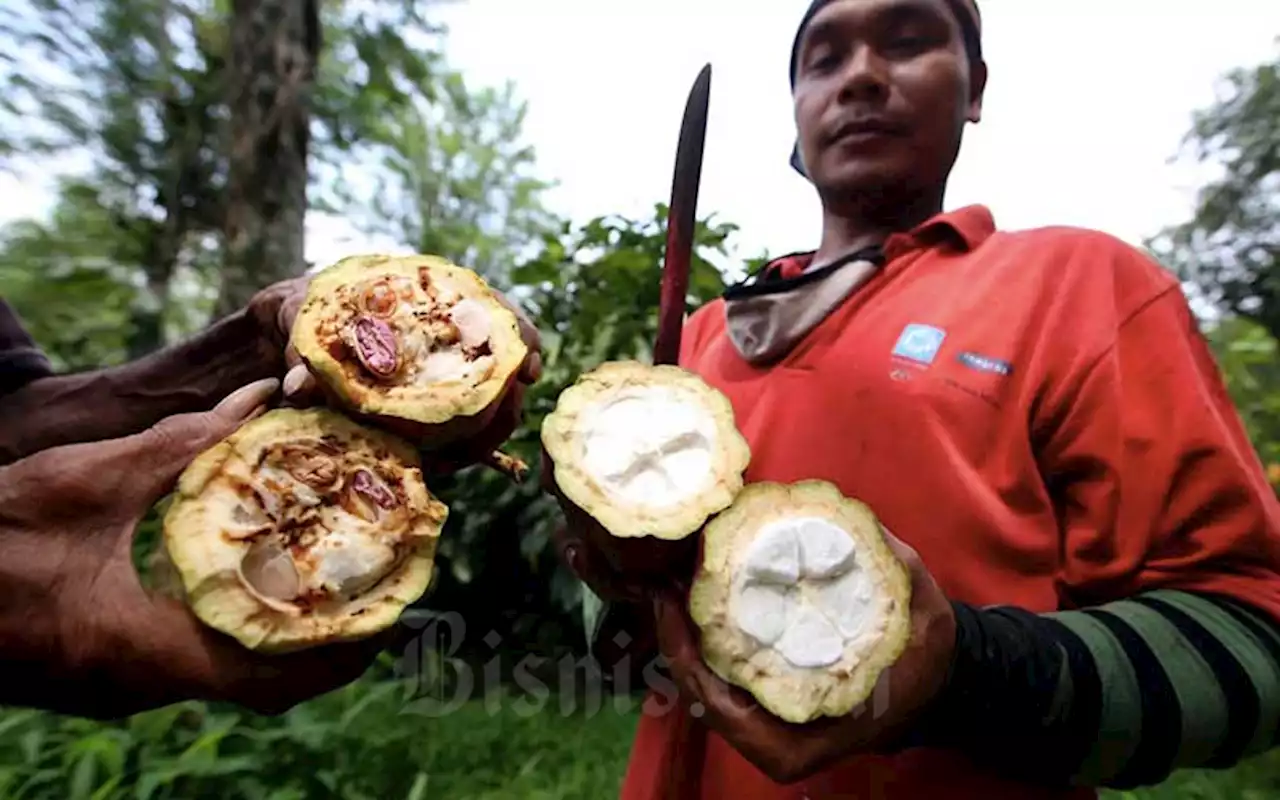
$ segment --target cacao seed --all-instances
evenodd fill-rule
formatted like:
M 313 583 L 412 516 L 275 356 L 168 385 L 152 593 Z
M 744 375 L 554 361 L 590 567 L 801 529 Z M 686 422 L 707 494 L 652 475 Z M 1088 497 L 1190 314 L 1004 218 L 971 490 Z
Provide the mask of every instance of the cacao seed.
M 353 474 L 351 486 L 353 490 L 382 508 L 391 510 L 397 506 L 398 502 L 393 492 L 376 476 L 368 470 L 360 469 Z
M 399 365 L 399 355 L 396 335 L 384 321 L 363 315 L 355 320 L 353 334 L 356 354 L 363 366 L 371 373 L 379 377 L 388 377 L 396 373 Z
M 322 489 L 333 485 L 338 476 L 338 469 L 333 460 L 312 447 L 297 444 L 283 446 L 281 456 L 287 470 L 295 478 L 305 484 L 317 489 Z
M 243 579 L 255 590 L 266 598 L 283 601 L 293 599 L 301 590 L 301 580 L 295 565 L 287 552 L 276 543 L 265 540 L 260 540 L 252 544 L 242 560 L 240 567 Z

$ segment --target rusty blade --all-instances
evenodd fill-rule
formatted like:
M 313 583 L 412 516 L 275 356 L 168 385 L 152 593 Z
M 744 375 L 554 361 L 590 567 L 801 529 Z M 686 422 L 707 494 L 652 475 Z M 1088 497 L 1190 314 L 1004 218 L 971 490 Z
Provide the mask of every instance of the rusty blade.
M 676 364 L 679 356 L 683 321 L 690 274 L 697 203 L 707 123 L 711 74 L 711 64 L 706 64 L 698 74 L 688 97 L 679 135 L 668 218 L 666 243 L 659 306 L 658 329 L 654 350 L 654 364 Z

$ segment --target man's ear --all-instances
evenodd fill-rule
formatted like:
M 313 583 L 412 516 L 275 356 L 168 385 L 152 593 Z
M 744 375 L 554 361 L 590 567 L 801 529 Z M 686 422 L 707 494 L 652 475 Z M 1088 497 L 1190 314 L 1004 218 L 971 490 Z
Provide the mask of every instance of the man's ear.
M 981 120 L 982 104 L 988 77 L 988 71 L 985 61 L 978 61 L 972 64 L 970 71 L 970 93 L 967 120 L 972 123 L 979 123 Z
M 799 148 L 798 139 L 793 147 L 790 159 L 790 164 L 793 169 L 808 180 L 809 176 L 804 165 L 802 157 Z

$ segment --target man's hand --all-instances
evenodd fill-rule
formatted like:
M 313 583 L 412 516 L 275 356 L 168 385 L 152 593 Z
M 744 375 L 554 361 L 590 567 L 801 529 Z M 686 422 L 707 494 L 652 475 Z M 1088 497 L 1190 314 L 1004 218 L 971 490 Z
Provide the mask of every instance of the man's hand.
M 37 706 L 65 713 L 102 718 L 118 717 L 188 699 L 230 701 L 261 713 L 281 713 L 297 703 L 350 682 L 362 674 L 385 643 L 380 640 L 317 649 L 294 655 L 257 656 L 229 637 L 207 628 L 180 602 L 148 592 L 141 584 L 131 558 L 135 527 L 151 506 L 171 489 L 180 473 L 199 454 L 263 411 L 280 384 L 270 378 L 242 388 L 209 412 L 169 417 L 141 433 L 121 439 L 59 447 L 37 453 L 0 470 L 0 660 L 22 678 L 0 689 L 0 702 Z
M 629 578 L 611 564 L 596 540 L 602 536 L 608 536 L 595 521 L 574 505 L 564 499 L 554 481 L 553 466 L 547 453 L 542 451 L 541 489 L 556 499 L 566 519 L 566 524 L 555 529 L 552 539 L 553 545 L 565 566 L 604 602 L 648 603 L 649 592 L 644 585 Z
M 497 298 L 516 315 L 521 335 L 529 351 L 519 369 L 515 383 L 503 399 L 491 423 L 476 437 L 433 453 L 426 463 L 434 471 L 449 472 L 479 462 L 490 455 L 511 437 L 522 421 L 525 388 L 540 379 L 542 369 L 539 332 L 521 308 L 499 293 Z M 268 331 L 274 325 L 283 335 L 286 343 L 285 358 L 288 369 L 283 384 L 284 398 L 292 405 L 305 406 L 332 402 L 332 396 L 310 371 L 289 339 L 294 321 L 304 299 L 309 278 L 303 277 L 266 288 L 255 301 L 259 303 L 259 315 Z
M 226 316 L 190 338 L 123 365 L 85 372 L 40 378 L 0 398 L 0 466 L 46 449 L 70 444 L 108 440 L 136 434 L 175 414 L 206 411 L 237 388 L 260 379 L 282 377 L 286 369 L 285 351 L 292 322 L 302 302 L 310 278 L 302 277 L 277 283 L 259 292 L 246 307 Z
M 951 606 L 913 549 L 885 533 L 895 553 L 909 568 L 912 577 L 911 638 L 901 658 L 883 674 L 876 695 L 850 716 L 795 725 L 776 718 L 757 703 L 748 693 L 723 681 L 706 666 L 700 654 L 698 630 L 688 615 L 684 592 L 666 591 L 653 599 L 658 644 L 686 703 L 696 703 L 702 720 L 748 760 L 778 784 L 796 783 L 851 754 L 880 751 L 897 743 L 943 687 L 948 673 L 955 641 L 955 621 Z
M 284 353 L 290 367 L 301 362 L 290 343 L 293 323 L 305 299 L 311 276 L 303 275 L 272 284 L 259 291 L 251 298 L 247 309 L 259 327 L 264 344 L 278 353 Z
M 620 572 L 614 569 L 591 541 L 590 537 L 570 525 L 558 526 L 553 533 L 553 544 L 566 567 L 581 581 L 587 585 L 604 602 L 645 602 L 647 594 L 645 588 L 641 585 L 627 580 Z

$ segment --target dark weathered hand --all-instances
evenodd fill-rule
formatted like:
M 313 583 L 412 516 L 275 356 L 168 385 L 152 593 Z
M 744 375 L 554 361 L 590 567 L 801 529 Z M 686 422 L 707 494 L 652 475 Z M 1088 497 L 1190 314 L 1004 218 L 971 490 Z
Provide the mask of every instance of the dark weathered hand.
M 289 368 L 302 362 L 290 341 L 293 323 L 304 301 L 311 278 L 308 274 L 272 284 L 256 293 L 248 305 L 249 312 L 259 324 L 264 342 L 279 352 L 283 352 Z
M 882 675 L 883 684 L 861 710 L 844 718 L 820 720 L 803 725 L 787 723 L 770 714 L 745 691 L 723 681 L 706 666 L 700 654 L 699 633 L 687 611 L 684 591 L 660 592 L 653 601 L 658 643 L 685 702 L 696 703 L 701 719 L 748 760 L 777 783 L 786 784 L 802 780 L 846 756 L 861 752 L 875 752 L 896 743 L 942 688 L 948 673 L 955 641 L 955 621 L 951 605 L 914 551 L 890 535 L 889 544 L 910 570 L 912 580 L 911 639 L 900 659 Z
M 279 713 L 302 701 L 352 681 L 364 672 L 384 644 L 383 640 L 317 649 L 294 655 L 257 656 L 231 638 L 207 628 L 179 601 L 147 591 L 138 578 L 131 557 L 135 527 L 151 506 L 171 489 L 181 471 L 200 453 L 264 410 L 280 383 L 271 378 L 242 388 L 209 412 L 169 417 L 143 432 L 126 438 L 47 449 L 0 470 L 0 660 L 22 672 L 25 680 L 0 689 L 5 703 L 31 705 L 84 716 L 117 717 L 187 699 L 227 700 L 261 713 Z

